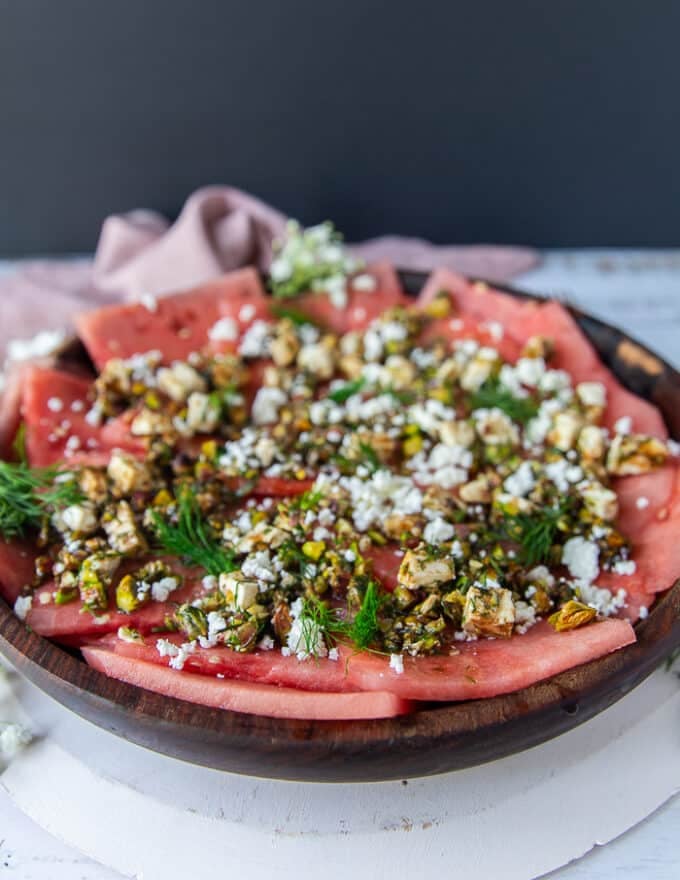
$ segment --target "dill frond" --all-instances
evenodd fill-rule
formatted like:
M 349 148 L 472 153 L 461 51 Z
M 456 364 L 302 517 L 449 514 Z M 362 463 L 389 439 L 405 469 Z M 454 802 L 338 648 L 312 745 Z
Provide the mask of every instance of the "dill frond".
M 526 424 L 538 414 L 539 406 L 537 402 L 531 398 L 516 398 L 506 389 L 501 386 L 497 379 L 486 381 L 476 392 L 471 395 L 470 404 L 471 410 L 496 408 L 501 410 L 513 421 Z
M 56 512 L 82 501 L 83 496 L 69 471 L 61 471 L 57 467 L 33 469 L 25 462 L 13 463 L 0 461 L 0 533 L 7 538 L 22 536 L 30 529 L 39 528 L 43 520 Z
M 521 561 L 528 566 L 550 561 L 550 553 L 560 529 L 560 523 L 570 507 L 570 501 L 564 501 L 555 507 L 543 509 L 535 513 L 520 513 L 506 516 L 500 525 L 500 532 L 496 535 L 499 539 L 512 541 L 520 545 L 521 553 Z
M 365 386 L 365 379 L 362 377 L 353 381 L 346 383 L 332 391 L 328 394 L 328 398 L 336 403 L 340 404 L 345 402 L 352 396 L 359 392 Z
M 152 513 L 158 540 L 164 550 L 173 555 L 184 558 L 201 567 L 214 576 L 236 570 L 237 566 L 232 552 L 221 545 L 207 530 L 207 524 L 203 517 L 195 498 L 190 492 L 185 491 L 178 501 L 178 514 L 176 523 L 163 519 L 157 511 Z

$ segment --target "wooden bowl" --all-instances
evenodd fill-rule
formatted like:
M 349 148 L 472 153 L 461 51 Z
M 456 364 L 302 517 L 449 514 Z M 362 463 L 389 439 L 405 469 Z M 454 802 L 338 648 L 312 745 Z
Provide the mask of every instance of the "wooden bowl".
M 575 727 L 609 706 L 645 679 L 680 642 L 680 580 L 659 599 L 646 620 L 637 625 L 637 643 L 512 694 L 484 700 L 427 706 L 409 716 L 375 721 L 315 722 L 276 719 L 217 710 L 162 696 L 104 676 L 67 651 L 28 630 L 0 599 L 0 652 L 39 688 L 83 717 L 116 735 L 161 753 L 201 765 L 255 776 L 306 781 L 378 781 L 433 774 L 469 767 L 527 749 Z M 680 438 L 680 374 L 656 355 L 615 328 L 577 310 L 570 310 L 605 362 L 626 387 L 653 402 L 662 411 L 672 436 Z M 426 279 L 421 273 L 400 273 L 407 291 L 416 294 Z M 523 298 L 530 295 L 506 288 L 510 294 Z

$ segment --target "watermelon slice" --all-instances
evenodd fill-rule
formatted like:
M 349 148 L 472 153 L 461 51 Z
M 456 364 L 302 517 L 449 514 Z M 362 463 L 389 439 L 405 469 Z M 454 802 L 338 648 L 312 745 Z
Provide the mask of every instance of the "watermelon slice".
M 660 412 L 656 407 L 625 389 L 601 361 L 596 351 L 567 310 L 557 302 L 548 302 L 512 319 L 507 330 L 516 338 L 525 340 L 534 335 L 550 336 L 555 343 L 554 367 L 568 371 L 574 384 L 584 381 L 598 381 L 605 385 L 607 392 L 607 404 L 603 424 L 611 429 L 620 417 L 632 416 L 634 431 L 664 438 L 668 435 Z
M 449 341 L 453 341 L 461 339 L 475 339 L 480 345 L 491 347 L 497 350 L 506 361 L 513 363 L 518 359 L 522 345 L 512 336 L 504 332 L 500 337 L 492 331 L 493 322 L 481 322 L 468 315 L 460 316 L 455 316 L 433 321 L 429 323 L 419 340 L 421 344 L 427 344 L 439 338 Z
M 31 541 L 16 539 L 11 541 L 0 540 L 0 596 L 12 606 L 21 592 L 23 587 L 31 583 L 35 574 L 35 560 L 38 554 Z
M 318 692 L 216 678 L 173 670 L 166 667 L 127 657 L 100 648 L 86 647 L 81 651 L 89 665 L 106 675 L 166 696 L 220 709 L 279 718 L 310 720 L 355 720 L 391 717 L 411 712 L 412 704 L 390 693 L 378 691 L 371 693 L 340 693 Z
M 524 301 L 493 289 L 485 285 L 471 282 L 449 269 L 442 268 L 434 271 L 418 296 L 417 305 L 422 308 L 427 305 L 442 291 L 452 294 L 458 309 L 457 317 L 470 317 L 478 322 L 497 321 L 504 327 L 506 334 L 515 335 L 520 341 L 527 338 L 521 330 L 521 322 L 536 309 L 536 303 L 530 300 Z
M 486 698 L 522 689 L 573 667 L 603 656 L 634 642 L 636 638 L 632 626 L 625 620 L 610 619 L 563 633 L 556 633 L 547 622 L 538 623 L 525 634 L 506 640 L 483 640 L 459 644 L 458 653 L 447 656 L 403 657 L 404 670 L 401 675 L 391 668 L 389 659 L 375 654 L 363 653 L 352 656 L 348 664 L 350 682 L 364 690 L 387 690 L 405 699 L 440 701 L 453 701 Z
M 121 418 L 111 420 L 101 427 L 90 425 L 85 417 L 89 408 L 88 396 L 92 387 L 91 380 L 63 371 L 33 366 L 26 372 L 23 385 L 22 413 L 26 427 L 26 450 L 29 463 L 37 467 L 48 466 L 62 461 L 77 464 L 106 465 L 114 448 L 120 448 L 137 456 L 144 456 L 145 448 L 141 441 L 130 434 L 127 423 Z
M 109 591 L 109 608 L 96 616 L 84 609 L 81 601 L 77 600 L 58 606 L 53 600 L 53 594 L 56 588 L 54 582 L 47 582 L 35 591 L 31 608 L 25 621 L 35 631 L 45 637 L 59 639 L 70 637 L 71 644 L 79 643 L 90 637 L 115 631 L 122 626 L 133 627 L 144 633 L 156 628 L 163 628 L 166 616 L 172 613 L 178 604 L 191 600 L 201 594 L 200 573 L 195 569 L 184 567 L 174 558 L 166 558 L 173 571 L 184 576 L 184 582 L 180 588 L 171 593 L 167 603 L 152 602 L 129 614 L 120 613 L 115 606 L 115 585 L 125 573 L 133 571 L 144 564 L 144 560 L 138 559 L 123 562 Z
M 112 356 L 124 358 L 153 349 L 161 350 L 164 362 L 185 359 L 191 352 L 199 350 L 209 342 L 209 332 L 220 319 L 234 319 L 239 335 L 255 320 L 269 317 L 269 303 L 257 272 L 252 268 L 244 268 L 191 290 L 159 298 L 152 310 L 140 303 L 110 306 L 80 315 L 76 320 L 78 332 L 92 359 L 100 370 Z M 237 340 L 224 339 L 226 347 L 235 348 Z
M 248 653 L 237 652 L 228 647 L 219 646 L 211 648 L 199 648 L 187 657 L 183 667 L 186 671 L 214 677 L 219 674 L 227 678 L 316 691 L 340 692 L 359 690 L 349 683 L 345 663 L 340 660 L 334 661 L 321 659 L 300 661 L 294 656 L 283 656 L 279 649 L 259 650 Z M 112 633 L 90 643 L 94 647 L 106 649 L 120 655 L 160 665 L 168 665 L 170 658 L 161 656 L 156 647 L 157 638 L 162 638 L 176 645 L 180 645 L 187 640 L 178 634 L 165 634 L 161 636 L 146 636 L 144 643 L 126 642 Z
M 395 270 L 389 263 L 377 263 L 369 266 L 361 275 L 369 275 L 375 280 L 375 289 L 369 291 L 357 289 L 351 281 L 348 290 L 348 302 L 346 308 L 339 309 L 332 305 L 327 295 L 323 292 L 303 294 L 295 298 L 294 305 L 296 310 L 309 316 L 312 321 L 339 334 L 354 330 L 362 330 L 374 319 L 380 316 L 385 310 L 400 305 L 404 306 L 411 305 L 412 301 L 405 295 Z

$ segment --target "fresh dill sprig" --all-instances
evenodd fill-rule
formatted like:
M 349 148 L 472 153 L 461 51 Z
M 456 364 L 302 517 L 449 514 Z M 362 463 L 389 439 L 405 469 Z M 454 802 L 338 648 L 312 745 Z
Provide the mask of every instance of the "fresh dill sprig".
M 345 402 L 351 397 L 361 391 L 365 384 L 365 379 L 363 377 L 344 384 L 335 389 L 328 394 L 328 399 L 340 404 Z
M 471 395 L 470 404 L 471 410 L 496 408 L 501 410 L 513 421 L 526 424 L 538 414 L 539 404 L 531 398 L 517 398 L 509 391 L 501 386 L 497 378 L 486 382 L 475 392 Z
M 0 533 L 7 538 L 22 536 L 30 529 L 39 528 L 45 518 L 69 506 L 80 503 L 83 497 L 70 471 L 62 471 L 56 467 L 33 469 L 25 462 L 13 463 L 0 461 Z
M 382 603 L 377 584 L 369 580 L 359 609 L 352 620 L 341 617 L 338 609 L 328 607 L 323 601 L 317 598 L 305 599 L 301 616 L 302 628 L 302 635 L 306 653 L 313 654 L 315 651 L 319 633 L 322 633 L 328 643 L 332 645 L 339 637 L 351 641 L 358 650 L 366 650 L 373 644 L 379 634 L 378 613 Z
M 216 541 L 206 530 L 206 523 L 195 497 L 188 491 L 184 491 L 178 501 L 178 514 L 176 523 L 163 519 L 156 510 L 152 515 L 156 528 L 157 538 L 163 549 L 172 554 L 184 558 L 201 567 L 210 574 L 215 576 L 236 570 L 237 566 L 234 560 L 234 554 Z
M 289 307 L 284 307 L 275 303 L 271 307 L 271 311 L 274 316 L 279 319 L 287 319 L 297 326 L 311 325 L 321 330 L 325 330 L 326 326 L 318 319 L 310 316 L 301 310 L 296 309 Z
M 519 513 L 505 516 L 500 526 L 500 531 L 494 536 L 502 540 L 509 540 L 520 545 L 521 562 L 531 567 L 542 562 L 550 562 L 550 553 L 560 528 L 561 523 L 570 506 L 571 501 L 566 500 L 552 508 L 546 507 L 535 513 Z
M 290 506 L 294 509 L 303 511 L 307 511 L 315 509 L 323 497 L 323 493 L 317 490 L 309 489 L 292 501 Z
M 373 643 L 379 634 L 378 613 L 382 603 L 376 583 L 371 580 L 367 585 L 360 608 L 348 629 L 348 636 L 359 649 L 366 649 Z
M 359 446 L 360 451 L 364 458 L 364 462 L 372 473 L 381 469 L 382 464 L 374 448 L 368 443 L 360 441 Z

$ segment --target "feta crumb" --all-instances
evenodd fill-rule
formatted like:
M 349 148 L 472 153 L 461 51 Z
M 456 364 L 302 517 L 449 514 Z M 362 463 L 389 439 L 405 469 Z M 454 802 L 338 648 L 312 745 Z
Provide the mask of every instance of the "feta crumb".
M 600 382 L 581 382 L 576 387 L 576 393 L 579 399 L 584 406 L 603 407 L 606 405 L 606 387 Z
M 532 467 L 530 461 L 523 461 L 515 472 L 505 479 L 503 486 L 505 491 L 514 496 L 520 497 L 524 497 L 531 492 L 535 485 L 535 480 Z
M 395 673 L 399 675 L 404 673 L 404 669 L 403 656 L 400 654 L 391 654 L 389 666 Z
M 252 405 L 252 414 L 253 422 L 257 425 L 270 424 L 277 421 L 280 408 L 287 402 L 288 398 L 284 391 L 279 388 L 263 386 L 259 388 Z
M 373 276 L 367 273 L 362 273 L 362 274 L 355 276 L 352 282 L 352 286 L 355 290 L 363 292 L 373 292 L 377 287 L 377 281 Z
M 627 576 L 633 575 L 636 570 L 636 563 L 632 560 L 619 560 L 612 566 L 612 570 L 617 574 Z
M 62 345 L 66 337 L 66 332 L 59 330 L 54 331 L 42 331 L 30 339 L 16 339 L 8 341 L 7 350 L 7 361 L 22 361 L 47 356 L 51 354 Z
M 166 602 L 172 592 L 178 588 L 179 584 L 179 580 L 175 577 L 168 576 L 161 579 L 151 585 L 151 595 L 153 600 L 157 602 Z
M 209 338 L 214 341 L 234 341 L 238 339 L 239 335 L 239 327 L 236 321 L 230 317 L 226 316 L 221 318 L 209 328 L 208 333 Z
M 62 399 L 58 397 L 50 397 L 47 402 L 48 409 L 52 412 L 59 412 L 63 410 L 64 406 Z
M 425 528 L 423 533 L 423 537 L 426 543 L 437 545 L 450 540 L 455 535 L 455 528 L 439 516 L 428 523 Z
M 32 596 L 19 596 L 14 603 L 14 613 L 16 617 L 23 621 L 25 620 L 32 606 Z
M 155 313 L 158 308 L 158 303 L 156 297 L 153 295 L 148 293 L 140 296 L 138 301 L 150 312 Z
M 5 723 L 0 725 L 0 762 L 7 763 L 13 759 L 23 747 L 27 745 L 32 739 L 32 735 L 27 729 L 16 723 Z
M 270 635 L 266 635 L 258 642 L 258 647 L 260 650 L 269 651 L 274 649 L 275 645 L 274 639 Z
M 648 507 L 650 503 L 649 499 L 645 496 L 641 496 L 636 499 L 635 505 L 637 509 L 642 510 Z
M 328 659 L 332 661 L 339 661 L 339 653 L 337 648 L 333 647 L 328 650 Z
M 562 552 L 562 563 L 566 566 L 573 577 L 588 584 L 592 583 L 597 577 L 599 573 L 599 549 L 598 545 L 579 536 L 572 537 L 564 544 Z
M 623 416 L 616 421 L 614 425 L 614 429 L 617 434 L 623 435 L 627 435 L 631 433 L 632 429 L 632 418 L 629 416 Z
M 238 315 L 239 321 L 243 323 L 247 323 L 253 319 L 256 314 L 256 310 L 255 306 L 251 303 L 245 303 L 240 309 Z
M 642 605 L 639 609 L 639 618 L 642 620 L 646 619 L 649 615 L 649 611 L 647 607 Z

